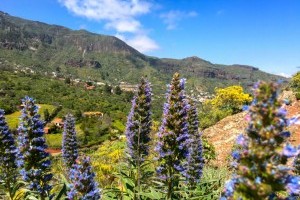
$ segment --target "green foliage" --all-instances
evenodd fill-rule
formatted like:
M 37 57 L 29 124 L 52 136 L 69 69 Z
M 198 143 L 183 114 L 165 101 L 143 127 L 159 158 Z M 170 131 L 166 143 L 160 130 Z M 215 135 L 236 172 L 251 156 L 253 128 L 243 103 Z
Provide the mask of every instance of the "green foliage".
M 290 84 L 290 86 L 294 92 L 295 96 L 297 100 L 300 100 L 300 72 L 297 72 L 292 78 Z
M 86 117 L 82 118 L 80 128 L 83 131 L 83 135 L 82 135 L 78 137 L 79 141 L 79 143 L 83 145 L 87 145 L 96 144 L 104 141 L 108 138 L 110 133 L 113 131 L 112 128 L 112 122 L 111 118 L 107 115 L 102 116 L 104 117 Z
M 295 95 L 296 99 L 299 100 L 300 100 L 300 92 L 296 92 Z
M 111 94 L 112 87 L 107 84 L 105 84 L 104 89 L 104 90 L 107 94 Z
M 294 75 L 293 76 L 291 80 L 290 85 L 293 89 L 298 90 L 300 89 L 300 72 L 298 72 Z
M 200 123 L 199 125 L 201 129 L 204 129 L 209 127 L 215 124 L 222 119 L 232 114 L 232 111 L 230 110 L 222 110 L 218 108 L 214 108 L 209 105 L 206 104 L 205 103 L 199 111 L 199 119 Z
M 115 94 L 120 95 L 122 94 L 122 90 L 121 90 L 120 86 L 116 86 L 115 90 Z
M 89 155 L 91 157 L 93 168 L 97 175 L 96 179 L 100 184 L 102 187 L 106 187 L 112 184 L 116 184 L 115 180 L 116 178 L 117 177 L 113 174 L 118 171 L 120 161 L 124 159 L 125 139 L 126 138 L 121 138 L 121 139 L 113 141 L 107 141 L 103 142 L 97 150 Z
M 208 142 L 207 138 L 204 137 L 206 136 L 202 136 L 203 153 L 203 157 L 206 163 L 209 163 L 209 161 L 214 160 L 216 157 L 215 147 L 210 143 Z
M 199 200 L 197 199 L 214 200 L 219 199 L 220 196 L 226 179 L 228 178 L 230 173 L 227 168 L 222 168 L 217 169 L 210 167 L 204 167 L 203 174 L 201 181 L 199 184 L 197 184 L 196 188 L 192 190 L 189 190 L 188 187 L 183 184 L 181 186 L 178 192 L 180 197 L 180 199 L 184 199 Z
M 207 128 L 213 125 L 222 119 L 228 116 L 236 113 L 241 111 L 242 110 L 242 106 L 248 104 L 252 101 L 252 99 L 249 94 L 247 94 L 243 92 L 243 88 L 240 86 L 231 86 L 226 88 L 220 89 L 215 89 L 216 95 L 213 99 L 205 101 L 202 105 L 201 109 L 199 110 L 199 114 L 200 128 L 203 129 Z
M 44 120 L 44 121 L 48 122 L 46 121 L 49 121 L 50 114 L 48 109 L 45 109 L 43 114 Z
M 56 148 L 60 149 L 62 146 L 62 134 L 45 134 L 46 142 L 48 146 L 52 148 Z

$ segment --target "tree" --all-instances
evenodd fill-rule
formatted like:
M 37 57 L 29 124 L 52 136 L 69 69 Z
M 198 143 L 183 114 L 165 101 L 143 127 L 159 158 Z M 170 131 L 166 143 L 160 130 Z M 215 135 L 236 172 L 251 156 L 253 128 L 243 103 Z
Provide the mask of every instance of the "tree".
M 71 84 L 71 80 L 70 77 L 66 77 L 65 80 L 66 85 L 67 84 Z
M 104 92 L 109 93 L 107 94 L 111 94 L 112 87 L 110 86 L 106 83 L 104 86 Z
M 277 99 L 279 85 L 274 83 L 268 84 L 260 81 L 255 87 L 254 100 L 249 110 L 249 124 L 246 130 L 246 135 L 241 135 L 237 138 L 238 150 L 233 151 L 232 156 L 234 159 L 233 166 L 235 169 L 232 179 L 226 183 L 225 190 L 222 199 L 284 199 L 278 195 L 283 194 L 285 191 L 292 196 L 300 193 L 300 178 L 291 174 L 286 166 L 288 159 L 296 155 L 297 151 L 293 146 L 287 143 L 290 132 L 287 131 L 287 126 L 293 123 L 285 117 L 286 111 Z
M 29 189 L 33 191 L 38 192 L 42 200 L 49 196 L 49 193 L 51 189 L 49 183 L 52 178 L 52 175 L 50 171 L 51 163 L 49 155 L 46 151 L 47 146 L 45 141 L 43 127 L 44 129 L 44 122 L 40 120 L 40 116 L 38 113 L 38 107 L 35 102 L 32 98 L 26 96 L 22 101 L 22 108 L 21 113 L 20 124 L 18 130 L 18 154 L 19 158 L 17 163 L 20 168 L 20 173 L 22 176 L 23 180 L 29 183 Z
M 45 109 L 43 115 L 44 113 L 44 119 L 46 123 L 49 122 L 50 116 L 49 110 L 47 109 Z
M 4 115 L 4 110 L 0 109 L 0 173 L 1 171 L 0 177 L 4 184 L 4 186 L 8 192 L 9 198 L 13 199 L 14 194 L 14 190 L 13 186 L 16 181 L 17 167 L 16 163 L 17 153 L 17 149 L 15 145 L 15 142 L 13 134 L 12 134 L 7 125 Z
M 171 85 L 169 85 L 166 97 L 167 101 L 164 105 L 163 118 L 161 126 L 157 135 L 159 139 L 155 148 L 158 154 L 158 159 L 159 165 L 156 171 L 158 176 L 164 183 L 167 187 L 167 199 L 175 198 L 174 190 L 179 186 L 179 180 L 180 174 L 185 174 L 186 170 L 185 166 L 186 164 L 186 158 L 188 154 L 189 139 L 188 126 L 188 114 L 187 116 L 188 108 L 188 104 L 185 95 L 184 87 L 185 83 L 185 79 L 180 79 L 178 73 L 175 73 L 171 82 Z
M 242 110 L 243 105 L 248 104 L 252 101 L 252 99 L 249 94 L 244 93 L 243 89 L 241 86 L 233 85 L 235 86 L 230 86 L 226 88 L 216 88 L 215 90 L 215 94 L 216 96 L 212 99 L 205 103 L 210 104 L 214 107 L 219 109 L 223 109 L 228 110 L 226 109 L 232 110 L 233 113 L 236 113 Z
M 300 72 L 298 72 L 294 75 L 293 76 L 290 84 L 292 88 L 298 88 L 299 90 L 300 86 Z
M 116 86 L 115 90 L 115 94 L 120 95 L 122 94 L 122 90 L 121 90 L 120 86 Z

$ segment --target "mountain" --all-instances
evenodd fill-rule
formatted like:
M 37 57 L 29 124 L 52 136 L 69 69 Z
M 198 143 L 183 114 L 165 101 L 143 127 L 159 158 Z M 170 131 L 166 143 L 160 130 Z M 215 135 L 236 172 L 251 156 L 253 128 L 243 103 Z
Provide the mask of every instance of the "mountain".
M 122 82 L 136 84 L 141 76 L 147 76 L 152 83 L 155 90 L 161 93 L 165 90 L 165 85 L 171 78 L 173 73 L 177 71 L 181 73 L 183 77 L 188 78 L 188 86 L 198 93 L 205 92 L 212 92 L 215 87 L 222 87 L 234 84 L 240 84 L 247 88 L 260 79 L 268 81 L 275 81 L 279 79 L 286 80 L 285 78 L 260 71 L 259 69 L 251 66 L 241 65 L 226 65 L 214 64 L 195 56 L 182 59 L 158 58 L 145 55 L 139 52 L 116 37 L 97 34 L 82 30 L 73 30 L 57 25 L 50 25 L 40 22 L 27 20 L 12 16 L 4 12 L 0 12 L 0 68 L 7 70 L 14 70 L 23 68 L 48 76 L 55 74 L 64 77 L 79 78 L 83 80 L 91 80 L 104 82 L 116 85 Z

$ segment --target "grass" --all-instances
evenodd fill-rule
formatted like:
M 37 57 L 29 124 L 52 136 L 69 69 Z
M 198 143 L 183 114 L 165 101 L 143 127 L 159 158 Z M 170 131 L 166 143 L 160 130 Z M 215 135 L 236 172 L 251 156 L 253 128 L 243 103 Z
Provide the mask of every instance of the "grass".
M 16 111 L 18 112 L 15 112 L 11 114 L 5 116 L 6 118 L 6 122 L 7 120 L 8 126 L 12 129 L 16 129 L 18 127 L 19 121 L 19 117 L 21 116 L 21 112 L 20 111 Z
M 113 123 L 113 127 L 120 131 L 120 132 L 124 132 L 126 127 L 125 126 L 120 120 L 115 120 Z
M 16 129 L 18 127 L 19 121 L 19 117 L 21 116 L 21 112 L 19 111 L 17 111 L 13 113 L 5 116 L 9 127 L 12 129 Z M 38 104 L 39 108 L 38 114 L 39 113 L 41 116 L 43 120 L 43 114 L 46 109 L 48 109 L 49 113 L 52 113 L 53 111 L 56 107 L 52 105 L 46 104 Z
M 53 148 L 61 148 L 62 144 L 62 134 L 45 134 L 46 142 L 48 146 L 48 147 Z
M 38 104 L 39 108 L 39 112 L 38 112 L 41 116 L 43 120 L 44 115 L 43 117 L 44 113 L 44 112 L 47 108 L 50 114 L 51 113 L 52 113 L 56 107 L 52 105 L 46 104 Z

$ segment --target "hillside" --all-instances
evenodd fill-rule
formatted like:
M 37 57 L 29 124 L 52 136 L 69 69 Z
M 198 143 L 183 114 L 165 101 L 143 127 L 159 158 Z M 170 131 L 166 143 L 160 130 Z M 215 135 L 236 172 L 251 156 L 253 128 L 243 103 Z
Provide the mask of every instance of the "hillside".
M 266 73 L 261 71 L 257 68 L 243 65 L 230 65 L 230 66 L 215 64 L 195 56 L 182 59 L 158 58 L 144 55 L 128 45 L 116 37 L 97 34 L 88 32 L 84 30 L 73 30 L 60 26 L 47 24 L 39 22 L 27 20 L 11 16 L 6 13 L 0 12 L 0 68 L 7 70 L 16 70 L 25 69 L 48 76 L 54 76 L 69 77 L 73 79 L 79 78 L 85 80 L 101 81 L 116 85 L 122 82 L 132 83 L 136 84 L 142 75 L 147 76 L 153 84 L 154 90 L 161 94 L 165 92 L 165 85 L 170 79 L 172 74 L 176 71 L 180 72 L 182 76 L 188 79 L 188 85 L 194 89 L 194 93 L 208 92 L 212 92 L 215 87 L 222 87 L 234 84 L 240 84 L 247 88 L 260 79 L 273 81 L 284 78 Z
M 219 165 L 225 165 L 227 162 L 232 150 L 233 146 L 238 135 L 245 132 L 247 126 L 247 122 L 245 118 L 247 113 L 245 111 L 225 118 L 220 121 L 213 126 L 208 128 L 203 131 L 203 135 L 207 137 L 209 142 L 211 142 L 215 147 L 217 156 L 216 163 Z M 293 99 L 293 101 L 290 105 L 286 106 L 287 112 L 287 117 L 290 118 L 297 115 L 299 116 L 300 112 L 300 100 L 297 101 L 293 94 L 292 95 L 290 91 L 286 91 L 282 94 L 281 98 L 289 97 L 289 99 Z M 291 130 L 291 135 L 290 142 L 294 145 L 300 145 L 300 124 L 295 124 L 289 127 L 290 132 Z

